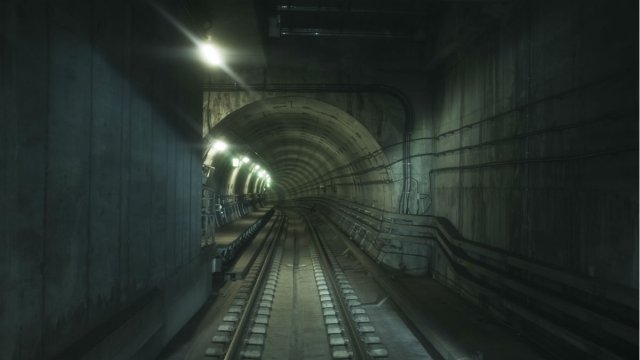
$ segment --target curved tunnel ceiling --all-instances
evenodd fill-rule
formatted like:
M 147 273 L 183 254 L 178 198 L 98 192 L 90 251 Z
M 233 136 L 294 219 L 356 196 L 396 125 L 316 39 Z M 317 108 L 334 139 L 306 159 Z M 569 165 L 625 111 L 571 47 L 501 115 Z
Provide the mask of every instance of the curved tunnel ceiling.
M 381 151 L 379 145 L 363 125 L 346 112 L 331 105 L 311 98 L 296 96 L 286 96 L 261 100 L 245 106 L 228 115 L 215 126 L 211 135 L 215 138 L 223 138 L 249 148 L 266 162 L 266 166 L 270 172 L 276 187 L 286 197 L 290 197 L 290 191 L 302 187 L 313 189 L 319 189 L 329 184 L 330 175 L 339 172 L 346 173 L 345 177 L 349 177 L 349 171 L 363 170 L 361 166 L 352 165 L 354 160 L 376 153 L 378 163 L 386 163 L 386 159 Z M 372 172 L 366 176 L 375 177 L 381 184 L 390 182 L 386 172 Z M 359 180 L 358 176 L 351 176 L 350 183 L 357 184 Z

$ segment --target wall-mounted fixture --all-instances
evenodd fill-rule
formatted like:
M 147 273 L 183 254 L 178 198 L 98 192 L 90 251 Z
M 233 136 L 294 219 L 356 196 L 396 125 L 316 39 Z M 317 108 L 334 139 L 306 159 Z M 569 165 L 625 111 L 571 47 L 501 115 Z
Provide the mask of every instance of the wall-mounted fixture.
M 213 173 L 215 171 L 215 167 L 210 166 L 205 164 L 202 164 L 202 184 L 204 185 L 206 184 L 208 179 Z
M 203 61 L 207 64 L 211 66 L 222 66 L 223 62 L 222 56 L 219 49 L 212 43 L 210 39 L 199 44 L 199 48 L 201 57 Z

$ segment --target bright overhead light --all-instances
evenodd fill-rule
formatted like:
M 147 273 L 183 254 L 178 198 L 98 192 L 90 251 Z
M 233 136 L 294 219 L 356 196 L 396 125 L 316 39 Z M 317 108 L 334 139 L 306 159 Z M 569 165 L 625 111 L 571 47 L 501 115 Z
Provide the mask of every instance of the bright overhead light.
M 260 170 L 261 169 L 260 165 L 256 164 L 255 166 L 255 170 Z
M 215 151 L 223 151 L 227 149 L 228 147 L 228 146 L 225 142 L 218 140 L 217 140 L 213 143 L 213 147 Z
M 244 156 L 242 159 L 242 162 L 245 163 L 245 164 L 250 162 L 250 159 L 248 157 Z
M 208 64 L 212 66 L 217 66 L 222 65 L 222 57 L 219 50 L 210 42 L 202 42 L 199 46 L 202 59 Z

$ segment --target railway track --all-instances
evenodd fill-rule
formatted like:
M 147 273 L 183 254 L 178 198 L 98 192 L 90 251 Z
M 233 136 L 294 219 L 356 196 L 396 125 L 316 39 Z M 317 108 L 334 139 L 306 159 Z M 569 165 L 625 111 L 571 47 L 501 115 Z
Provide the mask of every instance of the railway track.
M 392 358 L 367 311 L 367 305 L 361 301 L 354 286 L 340 264 L 332 247 L 327 245 L 308 220 L 290 209 L 285 212 L 277 210 L 273 219 L 262 231 L 269 231 L 264 243 L 245 277 L 232 293 L 228 294 L 228 305 L 211 337 L 211 343 L 205 350 L 204 359 L 379 359 Z

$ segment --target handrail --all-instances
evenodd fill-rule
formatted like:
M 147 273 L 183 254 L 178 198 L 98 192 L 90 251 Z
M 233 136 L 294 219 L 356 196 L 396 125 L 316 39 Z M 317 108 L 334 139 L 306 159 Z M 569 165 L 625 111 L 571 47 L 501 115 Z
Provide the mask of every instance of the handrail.
M 274 209 L 268 210 L 268 212 L 242 231 L 226 248 L 217 250 L 220 256 L 221 256 L 225 264 L 233 260 L 235 256 L 236 252 L 243 248 L 246 243 L 250 241 L 262 228 L 271 218 L 274 213 Z

